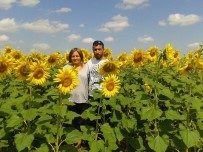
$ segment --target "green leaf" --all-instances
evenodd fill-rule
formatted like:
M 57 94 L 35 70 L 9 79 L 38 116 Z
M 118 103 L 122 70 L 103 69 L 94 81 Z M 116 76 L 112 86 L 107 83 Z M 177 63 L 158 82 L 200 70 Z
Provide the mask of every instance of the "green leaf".
M 172 110 L 169 110 L 165 111 L 166 118 L 172 120 L 182 120 L 186 119 L 184 115 L 180 115 L 177 111 Z
M 3 147 L 9 147 L 8 140 L 0 140 L 0 149 Z
M 48 145 L 45 144 L 41 144 L 41 146 L 35 150 L 33 151 L 36 152 L 49 152 L 50 151 Z
M 12 115 L 14 116 L 11 116 L 11 118 L 7 120 L 7 127 L 17 127 L 22 125 L 23 121 L 24 120 L 20 117 L 16 115 Z
M 149 137 L 148 140 L 148 144 L 150 148 L 157 152 L 165 152 L 169 144 L 169 141 L 168 136 L 164 135 L 166 136 L 160 137 L 159 135 L 155 137 Z
M 67 137 L 66 142 L 69 144 L 77 143 L 79 140 L 83 139 L 82 133 L 79 131 L 75 129 L 76 130 L 74 130 L 67 134 Z
M 102 133 L 103 131 L 103 135 L 105 139 L 105 140 L 108 144 L 108 146 L 107 147 L 112 150 L 116 150 L 118 147 L 116 143 L 116 137 L 114 131 L 109 125 L 110 124 L 106 123 L 102 125 L 101 128 Z
M 20 133 L 22 134 L 16 134 L 15 137 L 15 141 L 16 147 L 18 151 L 21 151 L 28 147 L 30 147 L 32 142 L 33 142 L 34 138 L 34 136 L 32 134 L 28 135 L 24 133 Z
M 90 152 L 99 152 L 104 151 L 104 147 L 105 149 L 104 145 L 104 141 L 102 140 L 95 140 L 91 142 L 90 145 Z
M 159 90 L 159 94 L 160 94 L 170 99 L 173 99 L 174 98 L 174 94 L 167 88 L 166 88 L 162 90 Z
M 162 111 L 159 109 L 158 108 L 156 109 L 152 106 L 150 107 L 143 107 L 142 110 L 141 114 L 142 120 L 149 119 L 147 120 L 151 121 L 155 119 L 158 118 L 162 115 Z
M 67 106 L 57 105 L 55 105 L 54 104 L 53 109 L 57 114 L 63 118 L 64 118 L 65 115 L 67 110 Z
M 38 114 L 38 113 L 37 109 L 27 109 L 29 110 L 25 110 L 21 111 L 21 113 L 24 119 L 30 121 L 34 120 Z
M 115 134 L 117 139 L 119 142 L 123 140 L 124 137 L 122 133 L 121 134 L 121 130 L 120 127 L 116 126 L 114 129 Z
M 129 118 L 131 119 L 127 118 L 123 113 L 122 118 L 122 124 L 123 128 L 124 128 L 129 132 L 133 131 L 134 130 L 135 130 L 136 123 L 137 123 L 135 118 Z
M 183 141 L 188 148 L 189 148 L 196 145 L 196 144 L 200 138 L 200 135 L 198 131 L 196 130 L 190 131 L 192 130 L 186 129 L 181 131 L 180 130 L 180 134 L 181 136 Z

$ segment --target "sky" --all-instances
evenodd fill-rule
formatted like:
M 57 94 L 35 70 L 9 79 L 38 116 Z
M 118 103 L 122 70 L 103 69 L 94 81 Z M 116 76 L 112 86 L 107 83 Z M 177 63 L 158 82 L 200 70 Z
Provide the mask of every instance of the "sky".
M 92 42 L 95 40 L 100 40 L 104 42 L 105 48 L 110 48 L 115 56 L 123 52 L 130 54 L 133 49 L 142 49 L 146 50 L 156 45 L 161 51 L 169 42 L 175 50 L 180 50 L 181 55 L 187 54 L 190 50 L 197 49 L 199 45 L 203 44 L 203 0 L 0 0 L 0 51 L 7 46 L 11 46 L 14 49 L 20 50 L 27 54 L 28 54 L 34 51 L 39 51 L 43 53 L 48 54 L 58 51 L 64 53 L 75 47 L 82 48 L 92 51 Z

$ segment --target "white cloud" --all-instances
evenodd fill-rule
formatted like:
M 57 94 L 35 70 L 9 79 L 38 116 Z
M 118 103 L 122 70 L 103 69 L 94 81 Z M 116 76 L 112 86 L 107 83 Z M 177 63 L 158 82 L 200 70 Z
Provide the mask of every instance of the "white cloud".
M 12 19 L 10 18 L 6 18 L 1 20 L 0 21 L 0 32 L 15 32 L 17 30 L 18 26 L 13 17 Z
M 146 43 L 151 42 L 155 41 L 154 40 L 152 37 L 145 35 L 143 37 L 139 37 L 138 40 L 140 42 Z
M 133 9 L 139 7 L 144 7 L 149 5 L 148 2 L 148 0 L 122 0 L 122 2 L 117 4 L 116 3 L 116 7 L 121 9 L 128 10 Z
M 57 13 L 67 13 L 73 11 L 69 8 L 61 8 L 57 10 L 54 11 Z
M 203 19 L 199 16 L 194 14 L 191 14 L 187 15 L 181 14 L 175 13 L 177 14 L 172 14 L 168 16 L 168 20 L 167 18 L 169 24 L 174 26 L 177 25 L 182 26 L 186 26 L 194 24 L 199 22 Z
M 0 0 L 0 9 L 8 10 L 9 9 L 12 7 L 12 3 L 15 3 L 17 1 L 15 0 Z
M 109 42 L 115 41 L 114 40 L 114 38 L 112 37 L 108 37 L 104 39 L 104 41 Z
M 84 24 L 80 24 L 80 25 L 78 26 L 82 28 L 86 26 Z
M 192 48 L 196 48 L 200 46 L 201 45 L 203 45 L 198 42 L 193 42 L 195 43 L 188 44 L 187 47 Z
M 67 37 L 68 42 L 74 42 L 80 39 L 82 37 L 80 35 L 72 34 Z
M 32 7 L 40 3 L 40 0 L 20 0 L 20 4 L 21 6 L 25 6 Z
M 33 47 L 32 50 L 35 51 L 46 51 L 51 49 L 51 47 L 46 43 L 36 43 L 31 46 Z
M 162 20 L 157 23 L 161 26 L 166 26 L 167 25 L 166 21 Z
M 65 30 L 69 28 L 69 25 L 67 24 L 63 24 L 59 22 L 49 22 L 49 20 L 47 19 L 43 20 L 38 20 L 34 22 L 23 23 L 22 26 L 22 28 L 33 31 L 41 33 L 51 33 L 49 34 L 59 32 Z
M 9 38 L 8 36 L 3 34 L 4 35 L 0 35 L 0 42 L 6 42 L 10 39 Z
M 111 30 L 116 32 L 121 31 L 125 28 L 127 28 L 129 26 L 128 19 L 129 18 L 119 15 L 115 16 L 113 16 L 112 19 L 112 21 L 108 22 L 103 25 L 102 26 L 100 29 L 97 30 L 101 32 L 106 32 L 111 31 Z
M 94 41 L 94 39 L 92 38 L 85 38 L 81 41 L 84 43 L 93 43 Z

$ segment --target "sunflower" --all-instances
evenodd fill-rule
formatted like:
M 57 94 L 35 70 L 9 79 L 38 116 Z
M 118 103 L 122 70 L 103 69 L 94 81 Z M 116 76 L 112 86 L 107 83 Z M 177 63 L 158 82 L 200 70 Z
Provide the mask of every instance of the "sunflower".
M 184 75 L 185 75 L 192 71 L 194 68 L 193 64 L 190 62 L 188 63 L 186 63 L 186 65 L 179 69 L 179 72 Z
M 60 65 L 62 61 L 62 55 L 58 52 L 54 52 L 56 53 L 53 53 L 47 56 L 46 59 L 46 60 L 48 67 L 53 67 L 57 65 Z
M 30 83 L 33 83 L 35 85 L 42 85 L 46 80 L 49 76 L 48 69 L 49 71 L 49 69 L 46 64 L 47 63 L 41 62 L 35 62 L 31 65 L 30 66 L 31 71 L 29 75 L 28 74 L 28 79 L 26 79 L 32 82 Z
M 24 61 L 22 62 L 18 62 L 18 65 L 15 69 L 16 77 L 21 78 L 19 79 L 26 80 L 27 79 L 30 72 L 31 71 L 30 66 L 30 62 L 28 61 Z
M 35 62 L 42 61 L 45 59 L 45 55 L 44 55 L 40 52 L 34 51 L 36 52 L 32 52 L 29 56 L 29 58 L 30 60 Z
M 65 53 L 64 57 L 67 64 L 68 62 L 69 64 L 69 51 L 68 51 L 66 52 Z
M 77 74 L 72 68 L 68 68 L 66 69 L 59 69 L 59 73 L 57 75 L 56 73 L 56 78 L 54 79 L 54 83 L 55 82 L 59 83 L 59 86 L 58 87 L 60 92 L 64 94 L 70 93 L 71 90 L 75 88 L 75 87 L 79 85 L 78 76 L 77 78 Z
M 89 51 L 87 49 L 81 48 L 82 54 L 83 52 L 83 58 L 85 64 L 89 59 Z
M 144 56 L 144 51 L 141 49 L 138 50 L 134 49 L 131 54 L 130 59 L 130 63 L 136 68 L 141 67 L 139 66 L 143 65 L 145 57 Z
M 1 55 L 0 58 L 0 78 L 1 78 L 10 74 L 12 70 L 12 63 L 13 63 L 11 59 L 9 58 L 7 57 L 9 56 Z
M 150 47 L 147 52 L 147 58 L 151 61 L 156 61 L 158 57 L 159 53 L 159 48 L 155 46 L 154 47 Z
M 172 51 L 172 52 L 169 57 L 171 63 L 169 64 L 173 65 L 177 65 L 179 63 L 180 59 L 180 51 L 176 50 Z
M 4 49 L 4 53 L 7 54 L 11 53 L 12 51 L 12 47 L 10 46 L 6 46 Z
M 128 59 L 128 54 L 125 52 L 122 53 L 117 56 L 117 60 L 122 62 L 126 62 Z
M 108 75 L 108 76 L 104 78 L 103 82 L 101 84 L 101 90 L 103 95 L 107 97 L 111 97 L 115 95 L 115 94 L 119 92 L 120 86 L 120 81 L 117 76 L 112 74 L 113 75 Z
M 120 71 L 120 65 L 118 61 L 109 60 L 105 62 L 100 65 L 99 68 L 98 73 L 101 75 L 116 74 L 118 74 Z
M 172 55 L 170 54 L 173 53 L 173 48 L 171 44 L 170 43 L 166 45 L 164 49 L 165 49 L 166 53 L 166 56 L 167 58 Z
M 24 56 L 24 55 L 21 50 L 14 50 L 10 53 L 11 55 L 11 56 L 15 61 L 15 62 L 23 58 Z
M 111 54 L 112 56 L 112 50 L 108 48 L 105 48 L 103 54 L 105 58 L 108 58 Z

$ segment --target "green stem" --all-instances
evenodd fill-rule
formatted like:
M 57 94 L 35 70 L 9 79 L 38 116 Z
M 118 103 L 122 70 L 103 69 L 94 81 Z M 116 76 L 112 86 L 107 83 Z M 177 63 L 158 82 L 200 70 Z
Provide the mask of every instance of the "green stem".
M 57 116 L 57 131 L 55 145 L 55 152 L 59 152 L 59 144 L 60 136 L 59 132 L 61 127 L 61 117 L 58 113 Z M 59 96 L 59 103 L 58 101 L 59 107 L 62 105 L 61 97 L 61 93 Z
M 98 139 L 99 127 L 99 121 L 100 120 L 96 119 L 96 123 L 95 134 L 96 134 L 95 139 L 96 141 Z M 99 104 L 97 111 L 97 116 L 99 116 L 100 112 L 100 105 L 103 99 L 103 96 L 101 99 L 100 97 Z M 103 105 L 102 107 L 102 112 L 103 110 Z

